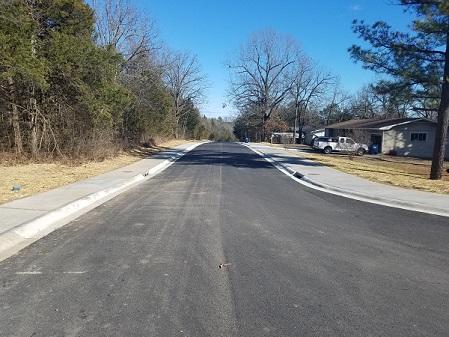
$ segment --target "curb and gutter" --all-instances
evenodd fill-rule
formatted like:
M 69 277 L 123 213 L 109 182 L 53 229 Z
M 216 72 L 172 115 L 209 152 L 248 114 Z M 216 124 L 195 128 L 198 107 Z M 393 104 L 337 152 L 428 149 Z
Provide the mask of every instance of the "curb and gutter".
M 304 174 L 291 168 L 287 165 L 278 161 L 271 156 L 251 147 L 249 144 L 242 143 L 247 147 L 270 163 L 276 168 L 297 182 L 305 186 L 319 191 L 336 195 L 360 201 L 396 208 L 445 217 L 449 217 L 449 209 L 443 209 L 434 207 L 424 206 L 418 203 L 395 199 L 379 197 L 337 187 L 322 183 L 308 177 Z
M 160 173 L 186 154 L 203 143 L 195 143 L 185 149 L 175 153 L 167 159 L 148 170 L 114 186 L 90 194 L 73 201 L 57 209 L 50 211 L 43 215 L 23 223 L 0 234 L 0 262 L 27 246 L 70 222 L 80 216 L 108 201 L 114 197 L 151 178 Z

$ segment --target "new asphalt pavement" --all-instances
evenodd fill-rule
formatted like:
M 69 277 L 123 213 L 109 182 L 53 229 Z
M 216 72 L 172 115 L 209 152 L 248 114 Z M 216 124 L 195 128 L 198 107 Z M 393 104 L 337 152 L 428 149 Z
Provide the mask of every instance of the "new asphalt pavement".
M 307 189 L 280 172 L 263 159 L 242 145 L 229 143 L 207 143 L 196 148 L 159 175 L 116 197 L 0 263 L 0 336 L 165 336 L 170 337 L 231 336 L 408 336 L 449 336 L 449 219 L 365 203 Z

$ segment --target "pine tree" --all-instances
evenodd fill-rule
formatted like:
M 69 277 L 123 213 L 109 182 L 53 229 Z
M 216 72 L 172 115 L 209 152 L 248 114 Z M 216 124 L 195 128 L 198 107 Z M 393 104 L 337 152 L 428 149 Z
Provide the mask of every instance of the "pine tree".
M 387 23 L 380 21 L 370 26 L 362 22 L 355 21 L 352 27 L 355 32 L 372 47 L 367 49 L 354 45 L 349 50 L 354 59 L 363 63 L 364 67 L 373 71 L 390 75 L 395 81 L 390 85 L 396 90 L 401 89 L 412 91 L 416 100 L 426 99 L 433 103 L 435 99 L 439 100 L 437 125 L 430 178 L 436 180 L 442 177 L 445 154 L 445 146 L 449 123 L 449 0 L 401 0 L 400 5 L 404 6 L 404 10 L 413 15 L 412 31 L 406 33 L 393 31 Z M 432 105 L 419 109 L 435 109 Z
M 13 135 L 15 151 L 20 155 L 23 151 L 24 144 L 22 128 L 23 111 L 21 96 L 26 86 L 32 84 L 39 87 L 45 87 L 46 83 L 45 77 L 46 71 L 46 66 L 45 61 L 36 54 L 36 48 L 37 24 L 30 14 L 30 9 L 27 2 L 23 1 L 1 1 L 0 6 L 0 87 L 2 95 L 6 104 Z

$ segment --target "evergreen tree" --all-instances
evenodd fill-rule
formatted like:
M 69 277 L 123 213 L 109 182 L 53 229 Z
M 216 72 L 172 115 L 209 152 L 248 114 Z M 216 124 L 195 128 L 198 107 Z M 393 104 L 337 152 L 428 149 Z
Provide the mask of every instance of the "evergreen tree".
M 438 104 L 438 120 L 430 179 L 441 179 L 445 154 L 445 144 L 447 139 L 449 111 L 449 0 L 401 0 L 400 3 L 406 11 L 414 16 L 411 32 L 406 33 L 393 31 L 387 23 L 380 21 L 370 26 L 362 22 L 355 21 L 352 27 L 355 32 L 372 47 L 364 48 L 354 45 L 349 50 L 354 60 L 362 62 L 365 68 L 390 75 L 394 80 L 389 83 L 391 90 L 405 90 L 411 92 L 417 102 L 425 102 L 424 106 L 414 108 L 421 110 L 434 110 L 436 100 Z
M 88 155 L 97 158 L 94 152 L 105 153 L 108 148 L 116 148 L 131 143 L 146 142 L 157 136 L 172 136 L 182 123 L 183 134 L 194 138 L 196 129 L 201 123 L 195 98 L 199 98 L 202 87 L 197 69 L 196 60 L 188 58 L 185 71 L 189 80 L 179 87 L 178 107 L 186 103 L 187 110 L 173 111 L 172 87 L 164 81 L 168 73 L 173 73 L 172 63 L 161 60 L 152 43 L 153 37 L 151 28 L 143 29 L 143 18 L 139 21 L 142 29 L 135 30 L 133 16 L 128 3 L 109 0 L 124 21 L 101 17 L 104 12 L 96 12 L 83 0 L 2 0 L 0 4 L 0 151 L 13 151 L 20 155 L 31 155 L 36 158 L 41 155 L 76 156 Z M 111 20 L 117 24 L 116 28 L 128 34 L 121 43 L 100 43 L 97 19 L 104 23 Z
M 38 42 L 37 37 L 38 27 L 37 23 L 30 14 L 30 6 L 28 2 L 16 0 L 0 2 L 0 86 L 1 94 L 0 98 L 3 104 L 3 109 L 8 117 L 4 119 L 9 122 L 4 129 L 7 133 L 12 126 L 13 141 L 7 142 L 14 146 L 16 152 L 20 155 L 23 151 L 23 123 L 24 117 L 22 113 L 24 102 L 21 97 L 27 90 L 26 86 L 31 84 L 37 87 L 46 87 L 46 71 L 47 69 L 45 60 L 38 56 L 36 51 Z

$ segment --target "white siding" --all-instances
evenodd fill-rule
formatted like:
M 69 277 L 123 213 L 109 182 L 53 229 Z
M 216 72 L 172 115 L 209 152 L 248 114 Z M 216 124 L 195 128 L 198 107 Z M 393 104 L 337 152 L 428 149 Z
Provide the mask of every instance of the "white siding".
M 418 157 L 425 158 L 432 158 L 433 147 L 435 136 L 435 125 L 430 123 L 420 122 L 400 126 L 398 126 L 391 130 L 384 132 L 384 137 L 383 141 L 384 145 L 383 152 L 388 154 L 391 150 L 396 151 L 397 155 Z M 426 133 L 426 141 L 411 141 L 411 137 L 412 133 Z
M 384 131 L 383 133 L 382 146 L 382 153 L 389 154 L 390 152 L 395 150 L 396 146 L 396 145 L 399 141 L 399 146 L 403 145 L 403 140 L 396 140 L 396 131 L 392 130 L 388 131 Z
M 371 130 L 354 130 L 358 137 L 352 136 L 359 142 L 364 142 L 369 145 L 371 144 L 370 139 L 371 134 L 382 134 L 382 153 L 387 154 L 393 151 L 400 156 L 409 156 L 423 158 L 431 158 L 433 154 L 433 149 L 435 137 L 436 124 L 430 122 L 420 121 L 397 126 L 390 130 L 383 131 Z M 412 133 L 426 133 L 426 141 L 411 141 L 411 137 Z M 345 136 L 348 130 L 326 129 L 326 135 L 329 135 L 333 130 L 333 136 Z M 449 160 L 449 139 L 446 148 L 446 160 Z

